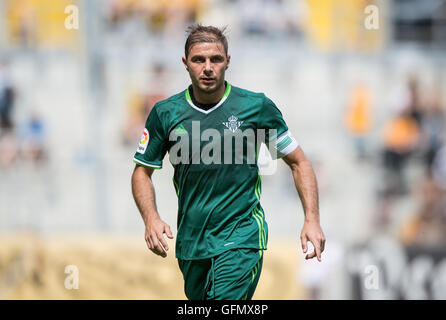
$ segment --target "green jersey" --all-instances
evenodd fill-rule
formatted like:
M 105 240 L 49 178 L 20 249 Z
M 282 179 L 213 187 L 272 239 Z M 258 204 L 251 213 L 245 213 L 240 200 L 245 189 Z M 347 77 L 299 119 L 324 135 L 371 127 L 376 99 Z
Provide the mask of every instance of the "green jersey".
M 173 182 L 178 198 L 178 208 L 176 250 L 176 258 L 190 260 L 209 258 L 230 249 L 241 248 L 266 249 L 268 234 L 264 211 L 260 204 L 261 182 L 257 161 L 259 146 L 263 141 L 274 147 L 278 157 L 282 157 L 295 149 L 298 145 L 290 133 L 281 113 L 274 103 L 262 93 L 256 93 L 232 86 L 226 82 L 226 90 L 220 102 L 208 110 L 199 109 L 193 103 L 188 89 L 156 104 L 151 111 L 147 119 L 144 131 L 134 158 L 135 164 L 161 169 L 164 156 L 169 152 L 169 159 L 174 168 Z

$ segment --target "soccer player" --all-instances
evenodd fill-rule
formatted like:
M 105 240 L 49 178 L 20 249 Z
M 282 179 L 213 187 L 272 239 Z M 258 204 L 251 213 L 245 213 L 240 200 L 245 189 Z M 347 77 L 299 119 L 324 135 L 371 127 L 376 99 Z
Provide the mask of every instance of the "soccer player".
M 176 257 L 185 282 L 184 288 L 187 298 L 195 300 L 210 299 L 238 300 L 252 298 L 262 269 L 263 252 L 267 247 L 268 233 L 264 210 L 260 204 L 261 180 L 257 163 L 258 147 L 262 141 L 268 145 L 273 155 L 284 160 L 290 168 L 305 214 L 305 220 L 301 235 L 302 249 L 306 254 L 308 240 L 314 245 L 314 251 L 306 255 L 306 260 L 316 257 L 320 262 L 326 239 L 320 226 L 317 183 L 312 166 L 291 134 L 279 110 L 272 101 L 262 93 L 256 93 L 233 86 L 225 80 L 225 73 L 230 63 L 227 40 L 222 29 L 197 24 L 190 27 L 185 46 L 185 55 L 182 59 L 192 83 L 187 89 L 156 104 L 149 114 L 144 131 L 133 160 L 136 164 L 132 177 L 132 190 L 135 201 L 145 224 L 145 238 L 148 248 L 157 255 L 165 257 L 169 248 L 165 236 L 174 239 L 170 227 L 160 218 L 155 201 L 155 191 L 151 178 L 154 170 L 162 168 L 162 160 L 168 151 L 174 170 L 173 182 L 178 198 L 178 209 L 176 247 Z M 265 132 L 254 136 L 255 149 L 252 153 L 249 132 Z M 238 139 L 237 134 L 242 135 L 241 149 L 231 142 Z

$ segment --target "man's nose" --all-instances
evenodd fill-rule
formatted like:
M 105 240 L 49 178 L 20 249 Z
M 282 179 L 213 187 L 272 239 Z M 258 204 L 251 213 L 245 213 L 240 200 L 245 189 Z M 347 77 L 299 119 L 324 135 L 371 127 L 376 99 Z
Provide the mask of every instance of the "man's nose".
M 209 59 L 207 59 L 205 65 L 205 72 L 209 73 L 212 72 L 212 68 L 211 63 Z

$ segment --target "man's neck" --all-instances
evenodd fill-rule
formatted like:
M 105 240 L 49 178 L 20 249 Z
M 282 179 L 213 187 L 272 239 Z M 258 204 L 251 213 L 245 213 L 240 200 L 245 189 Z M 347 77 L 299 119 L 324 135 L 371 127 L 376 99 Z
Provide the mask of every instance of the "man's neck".
M 226 82 L 223 83 L 225 84 L 221 86 L 218 90 L 214 92 L 209 94 L 202 91 L 199 88 L 195 87 L 192 83 L 193 94 L 194 92 L 194 97 L 197 102 L 201 104 L 215 104 L 219 102 L 222 98 L 225 92 L 226 88 Z

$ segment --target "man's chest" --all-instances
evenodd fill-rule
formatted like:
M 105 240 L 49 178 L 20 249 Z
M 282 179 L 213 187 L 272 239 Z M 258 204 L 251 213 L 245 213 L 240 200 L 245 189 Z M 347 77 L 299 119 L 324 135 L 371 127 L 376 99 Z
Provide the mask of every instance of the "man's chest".
M 177 161 L 192 163 L 232 163 L 241 161 L 246 162 L 248 156 L 250 162 L 254 163 L 256 156 L 256 144 L 258 140 L 262 138 L 262 133 L 257 128 L 257 114 L 255 106 L 249 106 L 230 105 L 222 106 L 209 112 L 201 111 L 190 108 L 185 112 L 176 116 L 169 126 L 169 139 L 168 146 L 170 157 L 172 163 L 172 157 Z

